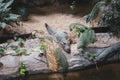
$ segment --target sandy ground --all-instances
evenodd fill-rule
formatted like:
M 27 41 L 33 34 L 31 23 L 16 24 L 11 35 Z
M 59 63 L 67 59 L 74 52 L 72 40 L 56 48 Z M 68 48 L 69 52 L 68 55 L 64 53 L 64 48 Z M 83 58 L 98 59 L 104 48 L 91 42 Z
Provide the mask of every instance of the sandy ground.
M 83 5 L 77 6 L 76 7 L 75 11 L 72 12 L 69 6 L 70 5 L 63 5 L 61 6 L 50 6 L 44 7 L 40 8 L 42 7 L 33 8 L 31 12 L 31 15 L 29 16 L 29 20 L 25 22 L 23 22 L 23 29 L 25 29 L 27 33 L 30 32 L 32 32 L 34 30 L 41 30 L 46 31 L 44 24 L 47 23 L 51 26 L 55 28 L 62 29 L 68 32 L 69 30 L 69 26 L 71 23 L 75 23 L 78 22 L 88 26 L 92 26 L 91 25 L 90 23 L 86 23 L 84 19 L 82 19 L 83 16 L 88 14 L 89 13 L 91 8 L 90 7 L 90 6 Z M 95 22 L 94 24 L 96 24 Z
M 70 8 L 70 5 L 66 4 L 58 6 L 52 6 L 38 7 L 34 7 L 30 9 L 30 15 L 28 19 L 28 21 L 22 21 L 22 25 L 17 27 L 16 28 L 16 24 L 14 28 L 13 26 L 11 27 L 7 27 L 7 31 L 4 31 L 0 30 L 0 36 L 6 35 L 7 36 L 11 34 L 12 33 L 21 33 L 19 34 L 29 33 L 35 30 L 45 31 L 44 32 L 46 33 L 47 32 L 45 28 L 45 25 L 43 24 L 47 23 L 52 27 L 59 29 L 66 30 L 64 31 L 69 32 L 69 25 L 72 23 L 80 23 L 85 25 L 89 27 L 93 26 L 91 25 L 97 26 L 97 22 L 95 22 L 99 19 L 95 19 L 92 23 L 93 24 L 89 23 L 86 23 L 85 19 L 81 18 L 84 16 L 90 13 L 90 12 L 92 8 L 92 6 L 88 5 L 81 4 L 76 6 L 76 7 L 73 12 Z

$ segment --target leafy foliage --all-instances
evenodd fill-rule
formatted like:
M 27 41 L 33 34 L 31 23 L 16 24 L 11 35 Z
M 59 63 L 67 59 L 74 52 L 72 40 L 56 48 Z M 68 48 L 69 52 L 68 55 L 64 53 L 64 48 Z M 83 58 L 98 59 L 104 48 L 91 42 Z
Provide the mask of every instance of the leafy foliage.
M 95 37 L 95 33 L 92 29 L 88 28 L 86 28 L 88 27 L 81 24 L 77 23 L 74 23 L 69 26 L 71 32 L 74 28 L 75 30 L 76 28 L 77 34 L 81 34 L 79 38 L 79 41 L 77 43 L 77 47 L 78 49 L 83 48 L 85 48 L 88 44 L 92 43 L 96 40 Z
M 19 37 L 17 41 L 19 42 L 20 47 L 23 47 L 24 45 L 24 39 L 20 38 Z
M 120 0 L 111 0 L 111 2 L 107 7 L 107 8 L 103 13 L 103 17 L 102 15 L 100 22 L 99 20 L 100 26 L 110 27 L 113 34 L 116 34 L 114 35 L 119 36 L 120 34 Z
M 92 53 L 90 53 L 86 56 L 88 56 L 89 60 L 94 60 L 96 57 L 96 55 Z
M 25 76 L 27 70 L 26 69 L 26 65 L 22 62 L 20 62 L 19 74 L 22 76 Z
M 39 46 L 40 47 L 40 51 L 42 52 L 39 53 L 45 53 L 46 51 L 45 52 L 46 48 L 46 44 L 47 46 L 46 42 L 41 42 Z
M 18 48 L 18 46 L 14 46 L 12 45 L 9 47 L 13 50 L 17 50 Z
M 21 55 L 26 53 L 27 50 L 25 49 L 17 49 L 14 51 L 18 54 L 16 55 Z
M 17 41 L 20 43 L 24 43 L 24 39 L 20 38 L 19 37 Z
M 75 10 L 75 2 L 74 0 L 70 6 L 70 8 L 72 11 Z
M 72 23 L 69 27 L 69 28 L 71 32 L 74 28 L 76 30 L 76 34 L 79 35 L 81 35 L 79 34 L 83 32 L 88 28 L 82 24 L 76 23 Z
M 0 57 L 4 55 L 4 51 L 5 51 L 3 47 L 0 47 Z
M 79 29 L 81 33 L 82 32 L 84 31 L 88 28 L 82 24 L 76 23 L 72 23 L 69 27 L 70 31 L 72 31 L 74 29 Z
M 77 44 L 77 48 L 79 49 L 80 48 L 84 48 L 89 44 L 95 42 L 95 34 L 93 30 L 89 29 L 88 29 L 84 31 L 81 35 Z
M 5 0 L 7 1 L 1 0 L 0 3 L 0 27 L 3 28 L 4 28 L 12 22 L 16 22 L 15 21 L 19 16 L 15 14 L 13 14 L 10 12 L 11 8 L 10 7 L 14 0 Z
M 95 5 L 90 13 L 90 15 L 89 13 L 86 17 L 85 15 L 86 19 L 86 22 L 90 22 L 98 11 L 101 6 L 105 5 L 106 2 L 104 0 L 100 0 L 99 2 L 95 4 Z

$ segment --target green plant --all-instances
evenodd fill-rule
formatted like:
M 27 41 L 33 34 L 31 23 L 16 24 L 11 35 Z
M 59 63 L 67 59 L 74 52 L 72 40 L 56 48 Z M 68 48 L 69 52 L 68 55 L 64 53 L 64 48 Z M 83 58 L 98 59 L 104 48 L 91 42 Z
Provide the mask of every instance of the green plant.
M 15 20 L 18 20 L 16 19 L 20 16 L 19 15 L 13 14 L 9 11 L 12 9 L 10 7 L 12 4 L 14 0 L 7 0 L 3 1 L 5 0 L 0 0 L 0 28 L 5 28 L 6 26 L 11 24 L 11 22 L 15 22 Z
M 95 34 L 94 29 L 93 31 L 90 27 L 89 29 L 88 27 L 78 23 L 74 23 L 69 26 L 71 32 L 73 29 L 76 29 L 76 33 L 79 35 L 80 33 L 79 41 L 77 43 L 77 47 L 78 49 L 83 48 L 81 49 L 85 48 L 88 44 L 95 42 L 96 38 L 95 39 Z
M 40 47 L 40 51 L 42 52 L 39 53 L 43 53 L 42 54 L 46 52 L 46 48 L 45 50 L 46 46 L 46 42 L 42 41 L 39 46 Z
M 88 28 L 82 24 L 76 23 L 72 23 L 69 27 L 69 28 L 71 32 L 74 28 L 76 30 L 76 34 L 79 35 L 81 35 L 79 34 L 83 32 Z
M 20 47 L 23 47 L 24 45 L 24 39 L 20 38 L 17 39 L 17 40 L 19 43 Z
M 20 62 L 19 74 L 22 76 L 25 76 L 27 71 L 26 69 L 26 65 L 22 62 Z
M 77 44 L 77 45 L 78 50 L 80 48 L 84 48 L 89 44 L 95 42 L 96 38 L 95 40 L 95 34 L 93 30 L 89 29 L 86 30 L 82 33 L 80 38 L 79 39 L 78 43 Z
M 99 71 L 99 69 L 97 63 L 95 59 L 96 59 L 96 54 L 90 53 L 88 54 L 87 55 L 88 59 L 92 61 L 93 61 L 96 66 L 97 71 Z
M 75 2 L 74 0 L 70 6 L 70 8 L 73 12 L 75 9 Z
M 21 55 L 26 53 L 28 51 L 25 49 L 18 49 L 14 51 L 18 54 L 16 55 Z
M 95 56 L 97 55 L 90 53 L 86 56 L 88 56 L 89 60 L 93 60 L 97 57 Z
M 4 56 L 4 51 L 5 51 L 3 47 L 0 47 L 0 57 L 3 56 Z
M 85 15 L 86 19 L 86 22 L 90 22 L 98 11 L 100 7 L 106 4 L 106 1 L 104 0 L 100 0 L 100 1 L 96 3 L 91 12 L 86 16 Z
M 12 46 L 11 44 L 10 48 L 13 50 L 17 50 L 18 48 L 18 46 Z

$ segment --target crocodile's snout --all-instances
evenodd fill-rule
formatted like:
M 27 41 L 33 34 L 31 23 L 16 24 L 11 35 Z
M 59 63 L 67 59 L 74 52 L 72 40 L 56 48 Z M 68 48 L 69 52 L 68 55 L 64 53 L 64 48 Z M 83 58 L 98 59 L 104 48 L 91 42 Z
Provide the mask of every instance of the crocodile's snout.
M 70 53 L 71 52 L 70 48 L 62 48 L 66 51 L 64 52 Z
M 70 42 L 66 40 L 66 41 L 62 43 L 64 44 L 61 44 L 63 49 L 64 49 L 65 52 L 70 53 L 71 52 L 70 43 Z M 66 42 L 66 43 L 65 44 L 65 42 Z
M 69 41 L 67 32 L 62 31 L 52 28 L 46 23 L 45 22 L 45 26 L 50 35 L 53 35 L 51 36 L 55 37 L 56 41 L 60 44 L 65 52 L 70 53 L 71 52 L 70 47 L 70 41 Z

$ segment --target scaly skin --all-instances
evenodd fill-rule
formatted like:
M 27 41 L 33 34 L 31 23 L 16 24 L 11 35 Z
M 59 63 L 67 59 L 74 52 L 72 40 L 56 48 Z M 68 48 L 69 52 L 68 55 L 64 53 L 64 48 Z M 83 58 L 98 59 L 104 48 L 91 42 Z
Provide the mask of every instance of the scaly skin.
M 63 73 L 67 72 L 68 71 L 68 67 L 69 67 L 67 59 L 62 50 L 63 49 L 57 48 L 54 53 L 56 56 L 58 60 L 59 65 L 61 68 L 60 72 L 61 71 Z
M 52 35 L 55 39 L 56 42 L 60 44 L 65 52 L 70 53 L 70 42 L 68 36 L 68 34 L 66 32 L 54 29 L 47 24 L 45 22 L 45 26 L 50 35 Z

